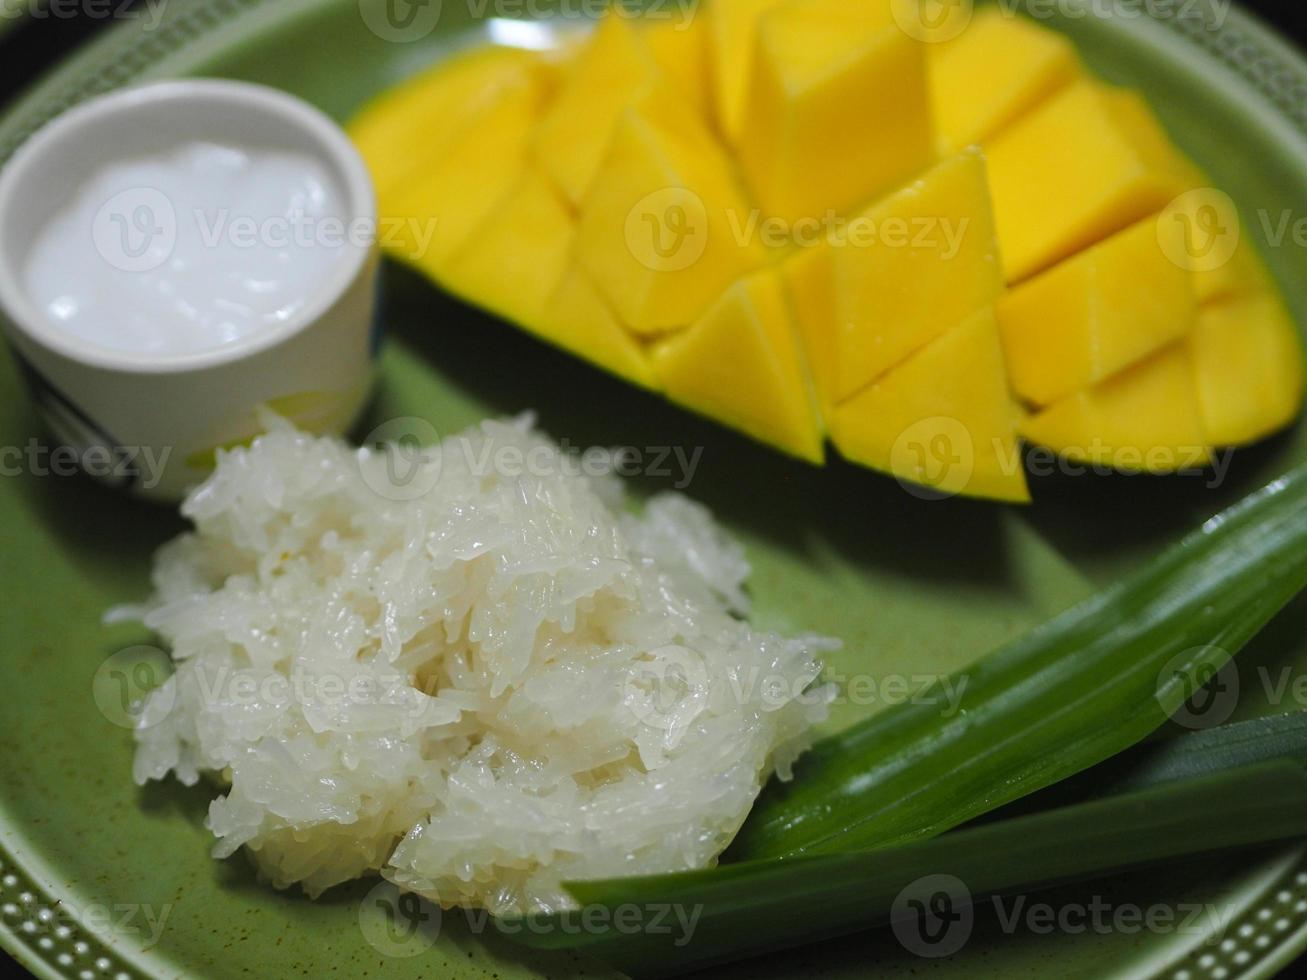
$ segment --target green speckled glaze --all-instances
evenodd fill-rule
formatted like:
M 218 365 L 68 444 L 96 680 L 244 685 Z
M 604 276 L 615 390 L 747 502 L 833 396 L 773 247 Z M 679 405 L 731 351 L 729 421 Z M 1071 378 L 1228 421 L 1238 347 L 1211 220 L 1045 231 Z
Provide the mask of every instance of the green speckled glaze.
M 387 957 L 368 944 L 358 923 L 366 882 L 314 902 L 259 886 L 244 860 L 210 861 L 203 792 L 169 785 L 137 790 L 130 781 L 131 736 L 105 720 L 92 701 L 92 676 L 108 654 L 150 639 L 136 627 L 101 627 L 102 610 L 145 593 L 150 552 L 182 526 L 173 514 L 108 494 L 82 479 L 25 475 L 0 476 L 0 689 L 6 693 L 0 734 L 0 944 L 41 977 L 277 977 L 487 978 L 607 976 L 604 966 L 577 957 L 533 955 L 447 922 L 433 948 L 414 958 Z M 487 415 L 536 409 L 546 430 L 573 443 L 703 446 L 705 455 L 689 492 L 710 505 L 745 541 L 756 570 L 752 585 L 761 624 L 840 635 L 847 646 L 830 664 L 836 674 L 923 675 L 954 670 L 1072 603 L 1235 499 L 1307 456 L 1304 428 L 1240 455 L 1219 488 L 1195 479 L 1050 479 L 1036 481 L 1037 506 L 1022 511 L 966 501 L 922 502 L 873 473 L 840 466 L 824 472 L 806 470 L 608 378 L 452 301 L 399 270 L 387 270 L 385 315 L 392 338 L 383 356 L 383 384 L 366 426 L 396 416 L 422 416 L 449 432 Z M 1160 977 L 1195 980 L 1269 976 L 1307 947 L 1307 859 L 1296 850 L 1224 858 L 1068 890 L 1031 901 L 1216 910 L 1188 930 L 1013 933 L 983 909 L 964 951 L 947 960 L 918 960 L 886 933 L 850 937 L 714 973 L 726 977 Z M 1260 215 L 1307 217 L 1307 67 L 1298 52 L 1236 9 L 1218 24 L 1181 15 L 1212 5 L 1154 0 L 1151 17 L 1058 17 L 1096 70 L 1146 92 L 1178 140 L 1236 197 L 1302 323 L 1307 323 L 1307 250 L 1269 246 Z M 446 0 L 439 28 L 411 44 L 387 43 L 369 31 L 361 14 L 381 0 L 187 0 L 169 3 L 157 30 L 131 21 L 111 31 L 29 92 L 0 124 L 0 161 L 41 124 L 81 98 L 135 81 L 185 74 L 223 75 L 273 84 L 302 95 L 343 120 L 369 96 L 477 35 L 470 4 Z M 1307 602 L 1298 602 L 1242 658 L 1242 715 L 1268 712 L 1267 683 L 1307 674 Z M 7 355 L 0 353 L 0 447 L 24 447 L 38 428 Z M 839 707 L 829 724 L 845 725 L 876 704 Z M 154 943 L 141 928 L 147 912 L 163 921 Z

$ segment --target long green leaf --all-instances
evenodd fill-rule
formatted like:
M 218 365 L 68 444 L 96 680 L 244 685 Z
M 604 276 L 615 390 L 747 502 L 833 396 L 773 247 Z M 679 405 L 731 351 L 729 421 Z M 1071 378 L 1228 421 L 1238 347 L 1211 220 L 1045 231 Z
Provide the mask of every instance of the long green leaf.
M 793 783 L 772 785 L 759 800 L 726 860 L 867 849 L 936 835 L 1106 760 L 1153 733 L 1307 584 L 1307 467 L 1281 479 L 1215 519 L 1133 575 L 970 668 L 957 715 L 943 719 L 930 696 L 891 709 L 817 745 L 800 761 Z
M 502 925 L 515 941 L 539 948 L 580 948 L 635 976 L 664 976 L 884 924 L 902 918 L 914 900 L 937 898 L 942 876 L 955 911 L 991 895 L 1029 891 L 1190 857 L 1296 839 L 1307 835 L 1307 771 L 1298 763 L 1279 761 L 1171 783 L 1140 792 L 954 832 L 937 838 L 872 852 L 752 861 L 701 872 L 570 884 L 568 888 L 584 908 L 572 920 L 564 916 Z

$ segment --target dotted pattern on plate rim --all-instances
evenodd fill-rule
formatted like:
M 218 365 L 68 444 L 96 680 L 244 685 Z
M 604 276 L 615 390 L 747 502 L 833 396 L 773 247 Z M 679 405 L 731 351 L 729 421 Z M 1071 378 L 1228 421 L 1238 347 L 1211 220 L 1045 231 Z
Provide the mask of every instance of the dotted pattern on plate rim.
M 32 134 L 67 109 L 87 99 L 131 83 L 160 61 L 227 21 L 268 5 L 274 0 L 191 0 L 183 13 L 166 17 L 165 23 L 147 36 L 123 27 L 106 39 L 97 67 L 71 79 L 33 111 L 26 112 L 0 145 L 0 165 Z M 49 931 L 45 925 L 55 920 L 57 902 L 39 891 L 14 865 L 0 847 L 0 926 L 17 938 L 34 957 L 68 980 L 138 980 L 139 975 L 93 935 L 62 922 Z M 1275 959 L 1286 940 L 1307 927 L 1307 852 L 1296 868 L 1270 889 L 1262 902 L 1243 915 L 1217 947 L 1201 946 L 1163 976 L 1168 980 L 1227 980 L 1266 975 L 1264 965 Z M 1234 70 L 1307 135 L 1307 71 L 1232 26 L 1214 24 L 1208 12 L 1186 0 L 1154 0 L 1144 9 L 1161 22 Z

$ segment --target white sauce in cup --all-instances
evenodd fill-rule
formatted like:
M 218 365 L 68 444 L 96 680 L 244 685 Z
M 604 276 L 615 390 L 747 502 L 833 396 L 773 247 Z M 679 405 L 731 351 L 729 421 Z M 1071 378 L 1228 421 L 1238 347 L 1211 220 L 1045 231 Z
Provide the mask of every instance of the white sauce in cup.
M 347 252 L 344 196 L 322 164 L 308 156 L 194 141 L 160 157 L 118 162 L 103 167 L 38 234 L 25 269 L 25 285 L 32 302 L 59 329 L 98 347 L 148 354 L 186 354 L 213 350 L 293 319 L 340 269 Z

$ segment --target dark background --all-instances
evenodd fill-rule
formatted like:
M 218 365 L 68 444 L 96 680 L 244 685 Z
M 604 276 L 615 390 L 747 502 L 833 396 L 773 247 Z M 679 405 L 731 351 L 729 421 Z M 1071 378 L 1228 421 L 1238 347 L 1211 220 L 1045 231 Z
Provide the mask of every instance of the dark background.
M 0 113 L 8 101 L 21 93 L 23 89 L 64 56 L 91 37 L 112 25 L 112 20 L 82 16 L 63 19 L 50 18 L 30 21 L 16 28 L 0 41 Z M 1303 45 L 1307 45 L 1307 22 L 1301 15 L 1301 0 L 1235 0 L 1245 8 L 1256 12 Z M 0 953 L 0 965 L 15 967 L 12 975 L 23 976 L 27 974 Z

